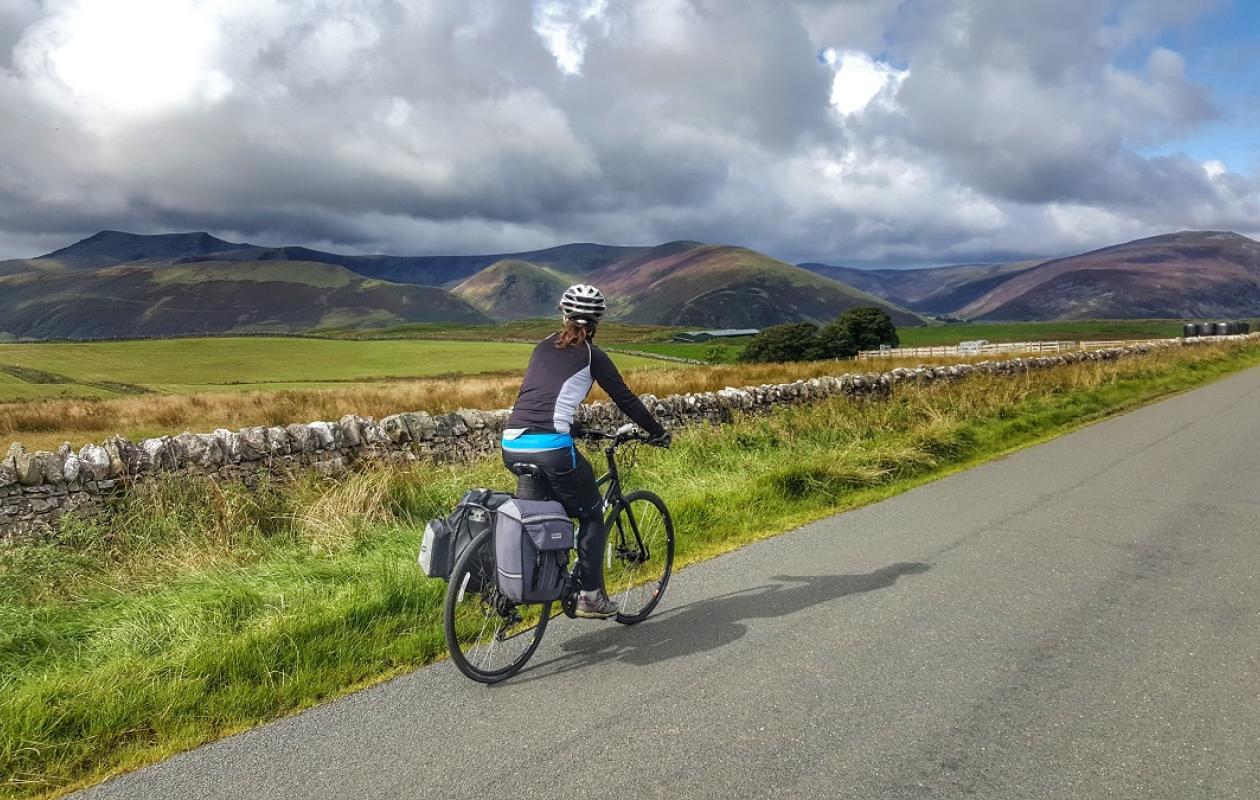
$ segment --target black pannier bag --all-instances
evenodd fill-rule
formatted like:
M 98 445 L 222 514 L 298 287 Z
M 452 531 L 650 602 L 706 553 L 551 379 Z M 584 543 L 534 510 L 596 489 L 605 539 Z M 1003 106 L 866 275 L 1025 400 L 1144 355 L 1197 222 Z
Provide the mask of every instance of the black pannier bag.
M 561 503 L 550 500 L 526 500 L 512 499 L 500 506 L 496 515 L 494 536 L 498 587 L 510 600 L 521 603 L 543 603 L 557 600 L 562 593 L 568 554 L 574 543 L 574 526 Z
M 417 560 L 426 576 L 449 580 L 454 563 L 463 551 L 477 536 L 493 528 L 496 509 L 511 498 L 509 494 L 480 488 L 467 491 L 448 517 L 432 519 L 427 523 Z M 481 587 L 480 577 L 493 575 L 493 566 L 488 549 L 480 570 L 474 570 L 466 590 L 479 591 Z

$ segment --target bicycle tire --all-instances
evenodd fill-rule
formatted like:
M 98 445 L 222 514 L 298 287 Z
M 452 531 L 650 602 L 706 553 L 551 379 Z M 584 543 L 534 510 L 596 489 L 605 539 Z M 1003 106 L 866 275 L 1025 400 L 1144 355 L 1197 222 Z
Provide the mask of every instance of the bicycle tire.
M 551 616 L 551 604 L 516 604 L 501 596 L 492 567 L 489 575 L 483 574 L 493 562 L 493 531 L 485 531 L 470 543 L 459 556 L 451 572 L 443 609 L 444 634 L 451 660 L 467 678 L 489 685 L 507 679 L 524 667 L 539 645 Z M 500 649 L 507 657 L 507 663 L 492 667 L 498 644 L 514 641 L 518 647 Z M 479 591 L 466 590 L 475 571 Z M 521 624 L 521 629 L 505 638 L 503 632 Z M 469 635 L 479 619 L 481 624 L 476 635 Z M 488 559 L 479 551 L 489 547 Z M 487 632 L 487 626 L 492 623 L 494 627 Z M 514 623 L 513 615 L 520 617 Z
M 672 518 L 663 500 L 651 491 L 638 490 L 621 497 L 605 522 L 608 533 L 605 567 L 605 586 L 610 597 L 617 601 L 621 609 L 614 619 L 619 623 L 629 625 L 641 622 L 649 616 L 659 603 L 669 583 L 675 551 L 675 538 Z M 633 535 L 637 526 L 639 537 Z

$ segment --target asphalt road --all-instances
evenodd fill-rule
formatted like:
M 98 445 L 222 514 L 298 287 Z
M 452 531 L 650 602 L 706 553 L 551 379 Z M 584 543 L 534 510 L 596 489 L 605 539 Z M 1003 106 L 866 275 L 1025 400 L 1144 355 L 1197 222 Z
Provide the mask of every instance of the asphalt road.
M 658 615 L 634 629 L 603 622 L 557 620 L 526 672 L 498 687 L 474 685 L 443 663 L 289 719 L 190 752 L 81 794 L 82 798 L 354 798 L 752 798 L 1260 798 L 1260 472 L 1260 368 L 1209 386 L 687 570 L 677 575 Z

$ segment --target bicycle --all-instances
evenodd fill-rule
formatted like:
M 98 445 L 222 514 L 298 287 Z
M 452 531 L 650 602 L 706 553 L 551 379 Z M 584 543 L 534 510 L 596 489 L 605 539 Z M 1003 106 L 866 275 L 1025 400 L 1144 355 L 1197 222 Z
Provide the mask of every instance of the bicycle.
M 458 556 L 452 569 L 444 604 L 444 633 L 451 659 L 466 677 L 488 685 L 507 679 L 522 669 L 536 650 L 551 619 L 553 602 L 520 605 L 506 598 L 498 588 L 494 560 L 493 529 L 480 534 Z M 653 492 L 640 490 L 623 495 L 617 456 L 618 448 L 647 442 L 647 436 L 630 424 L 613 433 L 585 430 L 580 437 L 608 443 L 604 450 L 609 470 L 596 482 L 601 488 L 608 542 L 605 553 L 605 589 L 621 608 L 614 620 L 627 626 L 644 621 L 659 604 L 670 579 L 675 547 L 673 521 L 663 500 Z M 576 549 L 570 549 L 560 602 L 564 615 L 574 618 L 580 584 L 576 568 Z M 540 470 L 524 468 L 521 472 L 545 486 L 545 479 Z

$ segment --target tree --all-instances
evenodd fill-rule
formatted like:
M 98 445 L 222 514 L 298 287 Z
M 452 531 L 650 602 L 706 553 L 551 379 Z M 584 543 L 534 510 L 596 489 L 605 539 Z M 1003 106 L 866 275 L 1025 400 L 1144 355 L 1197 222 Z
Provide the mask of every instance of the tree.
M 878 349 L 881 345 L 898 346 L 899 340 L 895 326 L 886 312 L 876 307 L 859 307 L 844 312 L 833 324 L 841 325 L 847 329 L 857 349 L 862 351 Z
M 746 362 L 777 362 L 809 360 L 817 357 L 817 326 L 811 323 L 801 322 L 783 324 L 766 328 L 754 337 L 740 356 L 740 360 Z
M 841 319 L 837 319 L 822 328 L 819 332 L 816 339 L 816 351 L 815 358 L 822 359 L 828 359 L 851 358 L 857 354 L 859 349 L 847 325 Z

